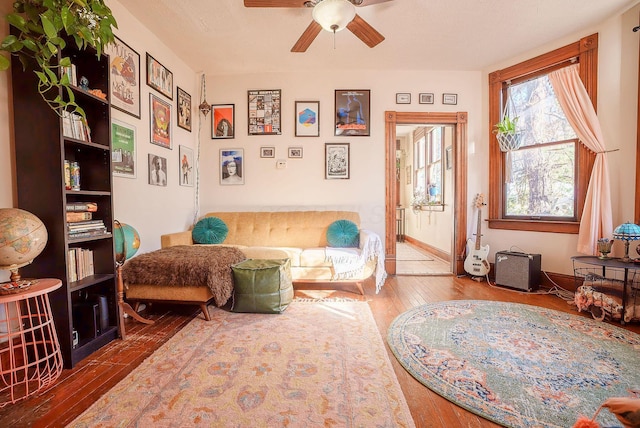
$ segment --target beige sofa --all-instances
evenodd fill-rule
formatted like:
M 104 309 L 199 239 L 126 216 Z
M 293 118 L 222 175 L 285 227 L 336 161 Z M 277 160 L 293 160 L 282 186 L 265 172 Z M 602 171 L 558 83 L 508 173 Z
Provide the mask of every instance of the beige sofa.
M 374 275 L 377 293 L 387 277 L 384 268 L 384 247 L 378 235 L 370 231 L 360 229 L 360 243 L 359 248 L 337 248 L 329 247 L 326 236 L 329 225 L 334 221 L 343 219 L 352 221 L 360 228 L 360 218 L 358 212 L 344 211 L 277 211 L 273 212 L 209 212 L 205 217 L 217 217 L 224 221 L 229 230 L 226 238 L 221 245 L 238 247 L 248 258 L 260 259 L 287 258 L 291 260 L 292 277 L 295 285 L 306 283 L 354 283 L 363 295 L 363 281 Z M 190 231 L 167 234 L 161 237 L 162 248 L 178 245 L 194 245 Z

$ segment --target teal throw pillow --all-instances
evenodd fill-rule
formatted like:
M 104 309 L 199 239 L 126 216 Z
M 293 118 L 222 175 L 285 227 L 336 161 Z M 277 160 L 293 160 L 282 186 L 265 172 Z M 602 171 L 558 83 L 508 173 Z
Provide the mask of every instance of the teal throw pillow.
M 228 232 L 228 228 L 224 221 L 216 217 L 205 217 L 196 224 L 192 231 L 192 238 L 194 243 L 203 244 L 220 244 L 226 239 Z
M 326 236 L 329 246 L 334 247 L 359 247 L 359 231 L 358 227 L 354 222 L 347 220 L 337 220 L 329 225 Z

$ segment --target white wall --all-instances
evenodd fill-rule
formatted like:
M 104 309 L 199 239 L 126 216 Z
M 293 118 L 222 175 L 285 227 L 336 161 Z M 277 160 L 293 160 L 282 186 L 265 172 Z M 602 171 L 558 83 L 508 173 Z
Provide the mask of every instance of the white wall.
M 607 148 L 620 150 L 608 155 L 611 183 L 614 228 L 625 221 L 633 221 L 635 192 L 636 120 L 638 97 L 638 38 L 640 34 L 632 32 L 632 28 L 638 24 L 639 5 L 630 10 L 597 26 L 522 55 L 483 70 L 483 100 L 487 99 L 488 73 L 517 63 L 568 44 L 593 33 L 599 33 L 599 65 L 597 110 Z M 577 235 L 488 229 L 484 227 L 483 243 L 490 245 L 490 261 L 494 260 L 496 251 L 515 249 L 542 254 L 542 270 L 551 272 L 573 274 L 573 268 L 570 257 L 577 254 Z M 488 177 L 470 167 L 469 181 L 479 180 L 484 189 L 488 189 Z M 488 122 L 488 106 L 486 100 L 483 104 L 483 123 Z M 623 250 L 622 242 L 613 245 L 619 256 Z M 483 142 L 488 140 L 488 130 L 484 127 Z
M 216 104 L 233 103 L 236 109 L 236 138 L 228 140 L 210 140 L 210 116 L 202 134 L 201 169 L 201 212 L 238 210 L 343 209 L 359 211 L 363 227 L 371 229 L 384 237 L 385 157 L 385 130 L 384 111 L 469 111 L 469 136 L 474 140 L 480 136 L 481 87 L 480 72 L 437 71 L 375 72 L 363 70 L 357 73 L 297 73 L 207 76 L 207 97 L 209 102 Z M 334 137 L 334 93 L 335 89 L 371 89 L 371 137 Z M 282 89 L 282 136 L 247 136 L 247 91 L 251 89 Z M 328 142 L 349 142 L 351 151 L 351 171 L 349 180 L 324 180 L 324 144 Z M 219 152 L 220 148 L 243 148 L 245 159 L 245 184 L 241 186 L 219 186 Z M 294 137 L 294 104 L 296 100 L 320 100 L 320 137 Z M 418 92 L 435 92 L 436 103 L 432 105 L 417 104 Z M 259 146 L 276 146 L 276 159 L 264 159 L 259 158 Z M 395 105 L 396 92 L 412 92 L 412 105 Z M 458 93 L 458 104 L 454 106 L 440 104 L 442 92 Z M 303 148 L 303 159 L 287 159 L 287 148 L 294 146 Z M 275 169 L 277 159 L 286 159 L 287 169 Z
M 211 103 L 234 103 L 236 107 L 236 138 L 231 140 L 210 140 L 210 114 L 200 131 L 201 143 L 200 214 L 215 210 L 251 210 L 341 208 L 360 211 L 363 225 L 384 236 L 385 153 L 384 111 L 467 111 L 469 116 L 468 181 L 468 237 L 474 231 L 475 219 L 471 203 L 476 193 L 488 193 L 488 73 L 564 45 L 595 32 L 600 33 L 599 90 L 598 111 L 608 146 L 621 149 L 609 155 L 612 177 L 614 226 L 633 217 L 638 55 L 638 34 L 630 31 L 637 24 L 639 5 L 622 15 L 573 36 L 480 71 L 427 71 L 379 72 L 366 70 L 344 74 L 338 68 L 332 73 L 259 73 L 244 75 L 207 75 L 207 100 Z M 115 218 L 137 228 L 142 238 L 142 252 L 160 248 L 160 234 L 187 229 L 191 225 L 194 209 L 194 188 L 178 186 L 178 145 L 197 148 L 198 113 L 194 110 L 194 130 L 190 133 L 173 125 L 173 151 L 149 143 L 148 102 L 150 89 L 141 73 L 142 115 L 140 120 L 113 109 L 113 117 L 136 126 L 139 173 L 136 179 L 114 178 Z M 139 53 L 143 70 L 147 51 L 174 73 L 174 84 L 191 93 L 194 107 L 200 102 L 198 76 L 115 0 L 107 0 L 119 23 L 117 35 Z M 570 256 L 575 255 L 576 235 L 569 235 L 489 230 L 484 227 L 483 243 L 490 244 L 492 262 L 496 251 L 517 247 L 529 252 L 542 254 L 543 270 L 571 274 Z M 333 136 L 334 89 L 371 89 L 371 136 L 345 138 Z M 248 89 L 282 89 L 282 136 L 247 136 L 247 93 Z M 11 102 L 6 73 L 0 73 L 0 208 L 15 205 L 11 139 L 12 131 Z M 324 146 L 325 142 L 351 142 L 351 180 L 324 180 Z M 246 184 L 242 186 L 219 186 L 219 153 L 220 148 L 241 148 L 245 150 Z M 321 137 L 317 138 L 295 138 L 294 133 L 294 100 L 319 100 Z M 147 153 L 153 153 L 167 158 L 169 183 L 166 188 L 147 185 Z M 275 159 L 260 159 L 259 146 L 276 146 L 276 159 L 286 159 L 288 167 L 282 171 L 275 168 Z M 442 92 L 458 93 L 458 106 L 443 106 L 440 102 Z M 416 104 L 419 92 L 435 92 L 436 103 L 432 105 Z M 304 147 L 304 159 L 287 159 L 287 149 L 290 145 Z M 412 105 L 395 105 L 396 92 L 411 92 Z M 10 12 L 11 0 L 0 0 L 0 12 Z M 7 24 L 0 25 L 0 36 L 7 34 Z

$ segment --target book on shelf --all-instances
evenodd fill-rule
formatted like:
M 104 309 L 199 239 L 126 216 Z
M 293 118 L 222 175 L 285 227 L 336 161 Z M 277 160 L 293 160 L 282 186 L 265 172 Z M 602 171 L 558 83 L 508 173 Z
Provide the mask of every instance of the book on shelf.
M 70 248 L 68 251 L 68 277 L 71 282 L 77 281 L 92 275 L 94 275 L 94 258 L 93 251 L 85 248 Z
M 69 224 L 70 223 L 80 222 L 88 220 L 92 220 L 92 217 L 93 213 L 88 211 L 68 211 L 70 212 L 66 212 L 66 220 Z
M 100 229 L 84 231 L 79 231 L 69 232 L 68 235 L 70 239 L 78 239 L 96 237 L 110 234 L 105 227 Z
M 63 136 L 89 142 L 91 142 L 91 133 L 86 121 L 81 115 L 64 110 L 62 111 L 62 120 Z
M 97 203 L 93 202 L 71 202 L 66 204 L 66 212 L 97 212 Z

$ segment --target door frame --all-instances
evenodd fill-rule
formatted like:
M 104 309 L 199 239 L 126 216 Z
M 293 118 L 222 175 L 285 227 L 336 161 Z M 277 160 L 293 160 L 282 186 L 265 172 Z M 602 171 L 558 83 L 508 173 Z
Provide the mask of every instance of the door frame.
M 452 149 L 453 167 L 454 175 L 453 179 L 454 193 L 453 198 L 454 210 L 453 251 L 454 249 L 453 262 L 454 274 L 463 274 L 466 245 L 467 203 L 467 147 L 468 143 L 467 128 L 467 112 L 446 113 L 442 112 L 407 112 L 385 111 L 385 136 L 386 140 L 385 159 L 385 181 L 386 185 L 385 200 L 385 268 L 388 274 L 395 275 L 396 271 L 396 171 L 396 125 L 401 124 L 415 125 L 432 124 L 455 125 L 454 134 L 455 138 Z

